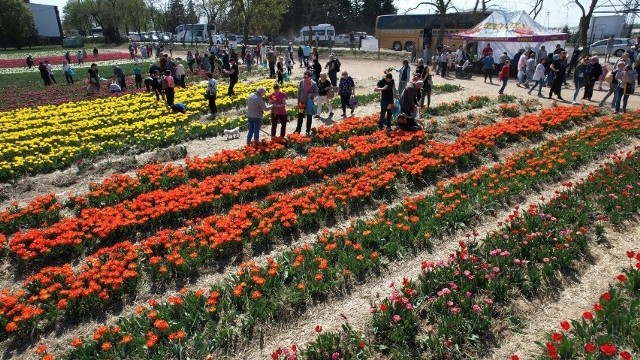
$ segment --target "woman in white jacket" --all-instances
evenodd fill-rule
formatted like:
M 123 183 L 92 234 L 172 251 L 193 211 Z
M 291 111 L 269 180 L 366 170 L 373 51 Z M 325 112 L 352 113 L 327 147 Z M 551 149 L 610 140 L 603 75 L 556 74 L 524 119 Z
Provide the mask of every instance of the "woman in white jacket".
M 541 91 L 544 86 L 545 76 L 545 70 L 544 63 L 546 63 L 547 59 L 546 57 L 541 58 L 536 66 L 534 74 L 531 80 L 535 81 L 534 86 L 529 89 L 528 94 L 531 95 L 532 91 L 539 85 L 538 92 L 538 97 L 542 97 L 544 96 Z

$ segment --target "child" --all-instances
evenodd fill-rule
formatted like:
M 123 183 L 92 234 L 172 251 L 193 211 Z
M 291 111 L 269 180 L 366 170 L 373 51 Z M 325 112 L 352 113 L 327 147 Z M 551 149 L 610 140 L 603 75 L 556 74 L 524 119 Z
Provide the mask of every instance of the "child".
M 184 114 L 186 113 L 187 109 L 186 105 L 183 103 L 176 103 L 170 107 L 172 111 L 176 112 L 180 112 Z
M 499 94 L 503 94 L 503 92 L 507 84 L 509 78 L 510 72 L 510 61 L 506 61 L 503 66 L 499 74 L 499 80 L 503 83 L 499 91 Z
M 133 72 L 135 80 L 135 85 L 136 89 L 141 89 L 142 87 L 142 72 L 137 62 L 134 68 L 133 67 Z
M 115 80 L 112 80 L 109 85 L 110 93 L 115 94 L 115 93 L 119 93 L 122 91 L 120 86 L 117 84 Z
M 166 99 L 167 105 L 170 106 L 174 105 L 174 94 L 175 82 L 171 74 L 171 70 L 165 70 L 164 75 L 162 79 L 162 88 L 164 92 Z
M 609 71 L 608 68 L 608 64 L 607 66 L 606 64 L 602 66 L 602 73 L 600 77 L 599 78 L 599 85 L 598 90 L 600 91 L 604 90 L 602 88 L 602 83 Z

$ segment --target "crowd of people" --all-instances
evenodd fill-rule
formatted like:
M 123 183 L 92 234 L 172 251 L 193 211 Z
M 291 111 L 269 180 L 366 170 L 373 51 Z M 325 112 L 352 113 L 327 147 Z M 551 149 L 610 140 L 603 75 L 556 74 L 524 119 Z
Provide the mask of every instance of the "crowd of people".
M 303 71 L 303 79 L 299 82 L 295 101 L 298 111 L 295 133 L 310 133 L 313 118 L 320 118 L 325 108 L 330 120 L 334 114 L 331 100 L 339 94 L 342 117 L 347 117 L 347 109 L 353 115 L 355 107 L 355 80 L 341 68 L 341 63 L 335 53 L 331 53 L 325 63 L 321 63 L 317 47 L 303 44 L 295 48 L 292 43 L 279 48 L 267 42 L 255 46 L 243 46 L 237 49 L 216 45 L 187 51 L 185 60 L 190 73 L 204 72 L 207 82 L 205 97 L 208 101 L 210 118 L 218 116 L 216 102 L 219 77 L 224 76 L 229 80 L 227 95 L 235 96 L 234 87 L 238 81 L 241 63 L 249 73 L 254 66 L 268 67 L 268 77 L 275 80 L 272 91 L 268 96 L 265 88 L 258 88 L 247 100 L 249 127 L 246 144 L 258 141 L 262 115 L 266 110 L 271 112 L 271 136 L 276 138 L 278 124 L 280 128 L 279 136 L 283 138 L 286 132 L 288 97 L 280 88 L 290 77 L 295 64 L 295 57 Z M 563 101 L 562 92 L 572 76 L 574 88 L 572 101 L 575 105 L 582 90 L 582 100 L 592 101 L 596 84 L 602 91 L 602 82 L 609 83 L 609 89 L 600 102 L 601 107 L 612 96 L 611 108 L 616 112 L 626 112 L 629 95 L 634 92 L 636 80 L 640 86 L 637 70 L 640 66 L 640 56 L 634 47 L 615 62 L 611 71 L 601 64 L 598 57 L 584 54 L 576 47 L 570 59 L 560 45 L 548 53 L 543 45 L 538 51 L 524 47 L 512 59 L 504 52 L 496 63 L 492 47 L 488 43 L 481 53 L 480 64 L 484 77 L 484 82 L 492 84 L 496 74 L 500 84 L 499 95 L 504 93 L 514 69 L 516 73 L 516 85 L 542 97 L 545 86 L 549 88 L 548 98 Z M 410 59 L 404 60 L 401 67 L 388 69 L 373 90 L 380 93 L 380 106 L 379 129 L 391 130 L 392 115 L 396 115 L 398 127 L 405 130 L 418 129 L 419 110 L 430 106 L 434 74 L 449 78 L 449 71 L 470 68 L 471 57 L 460 45 L 455 52 L 446 46 L 438 46 L 432 55 L 427 46 L 421 59 L 413 49 Z M 132 71 L 136 89 L 146 88 L 147 92 L 153 93 L 158 101 L 163 100 L 169 108 L 175 105 L 174 94 L 176 86 L 186 87 L 185 66 L 180 59 L 172 58 L 173 47 L 160 44 L 139 45 L 132 41 L 129 46 L 130 53 L 136 64 Z M 120 66 L 114 65 L 109 87 L 111 93 L 127 91 L 126 74 Z M 94 62 L 87 72 L 88 93 L 100 92 L 102 79 Z M 45 60 L 38 67 L 46 86 L 56 82 L 51 65 Z M 62 66 L 67 83 L 73 83 L 72 60 L 68 51 Z M 138 64 L 140 50 L 142 59 L 156 57 L 145 78 Z M 82 63 L 86 58 L 86 51 L 78 51 L 77 62 Z M 33 66 L 33 59 L 29 56 L 26 63 Z M 398 72 L 397 82 L 393 77 Z

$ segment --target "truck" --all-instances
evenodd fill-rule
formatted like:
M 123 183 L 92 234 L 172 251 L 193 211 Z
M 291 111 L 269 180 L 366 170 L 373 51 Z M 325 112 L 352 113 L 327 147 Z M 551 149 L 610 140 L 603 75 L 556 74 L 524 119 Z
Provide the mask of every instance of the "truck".
M 592 43 L 598 40 L 606 39 L 613 35 L 614 38 L 628 38 L 628 30 L 625 26 L 625 17 L 621 15 L 610 15 L 608 16 L 597 16 L 591 18 L 588 34 L 589 43 Z

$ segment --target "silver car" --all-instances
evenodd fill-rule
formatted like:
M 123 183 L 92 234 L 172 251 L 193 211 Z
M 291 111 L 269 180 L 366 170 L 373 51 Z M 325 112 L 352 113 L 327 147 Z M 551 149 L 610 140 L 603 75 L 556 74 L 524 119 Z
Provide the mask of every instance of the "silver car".
M 612 54 L 615 56 L 619 57 L 625 52 L 630 51 L 631 46 L 635 46 L 635 42 L 628 38 L 614 38 L 614 44 Z M 607 55 L 607 39 L 603 39 L 595 42 L 589 46 L 590 51 L 592 54 L 603 55 Z
M 350 35 L 348 34 L 340 34 L 335 36 L 334 41 L 334 45 L 338 47 L 349 47 L 350 45 Z

